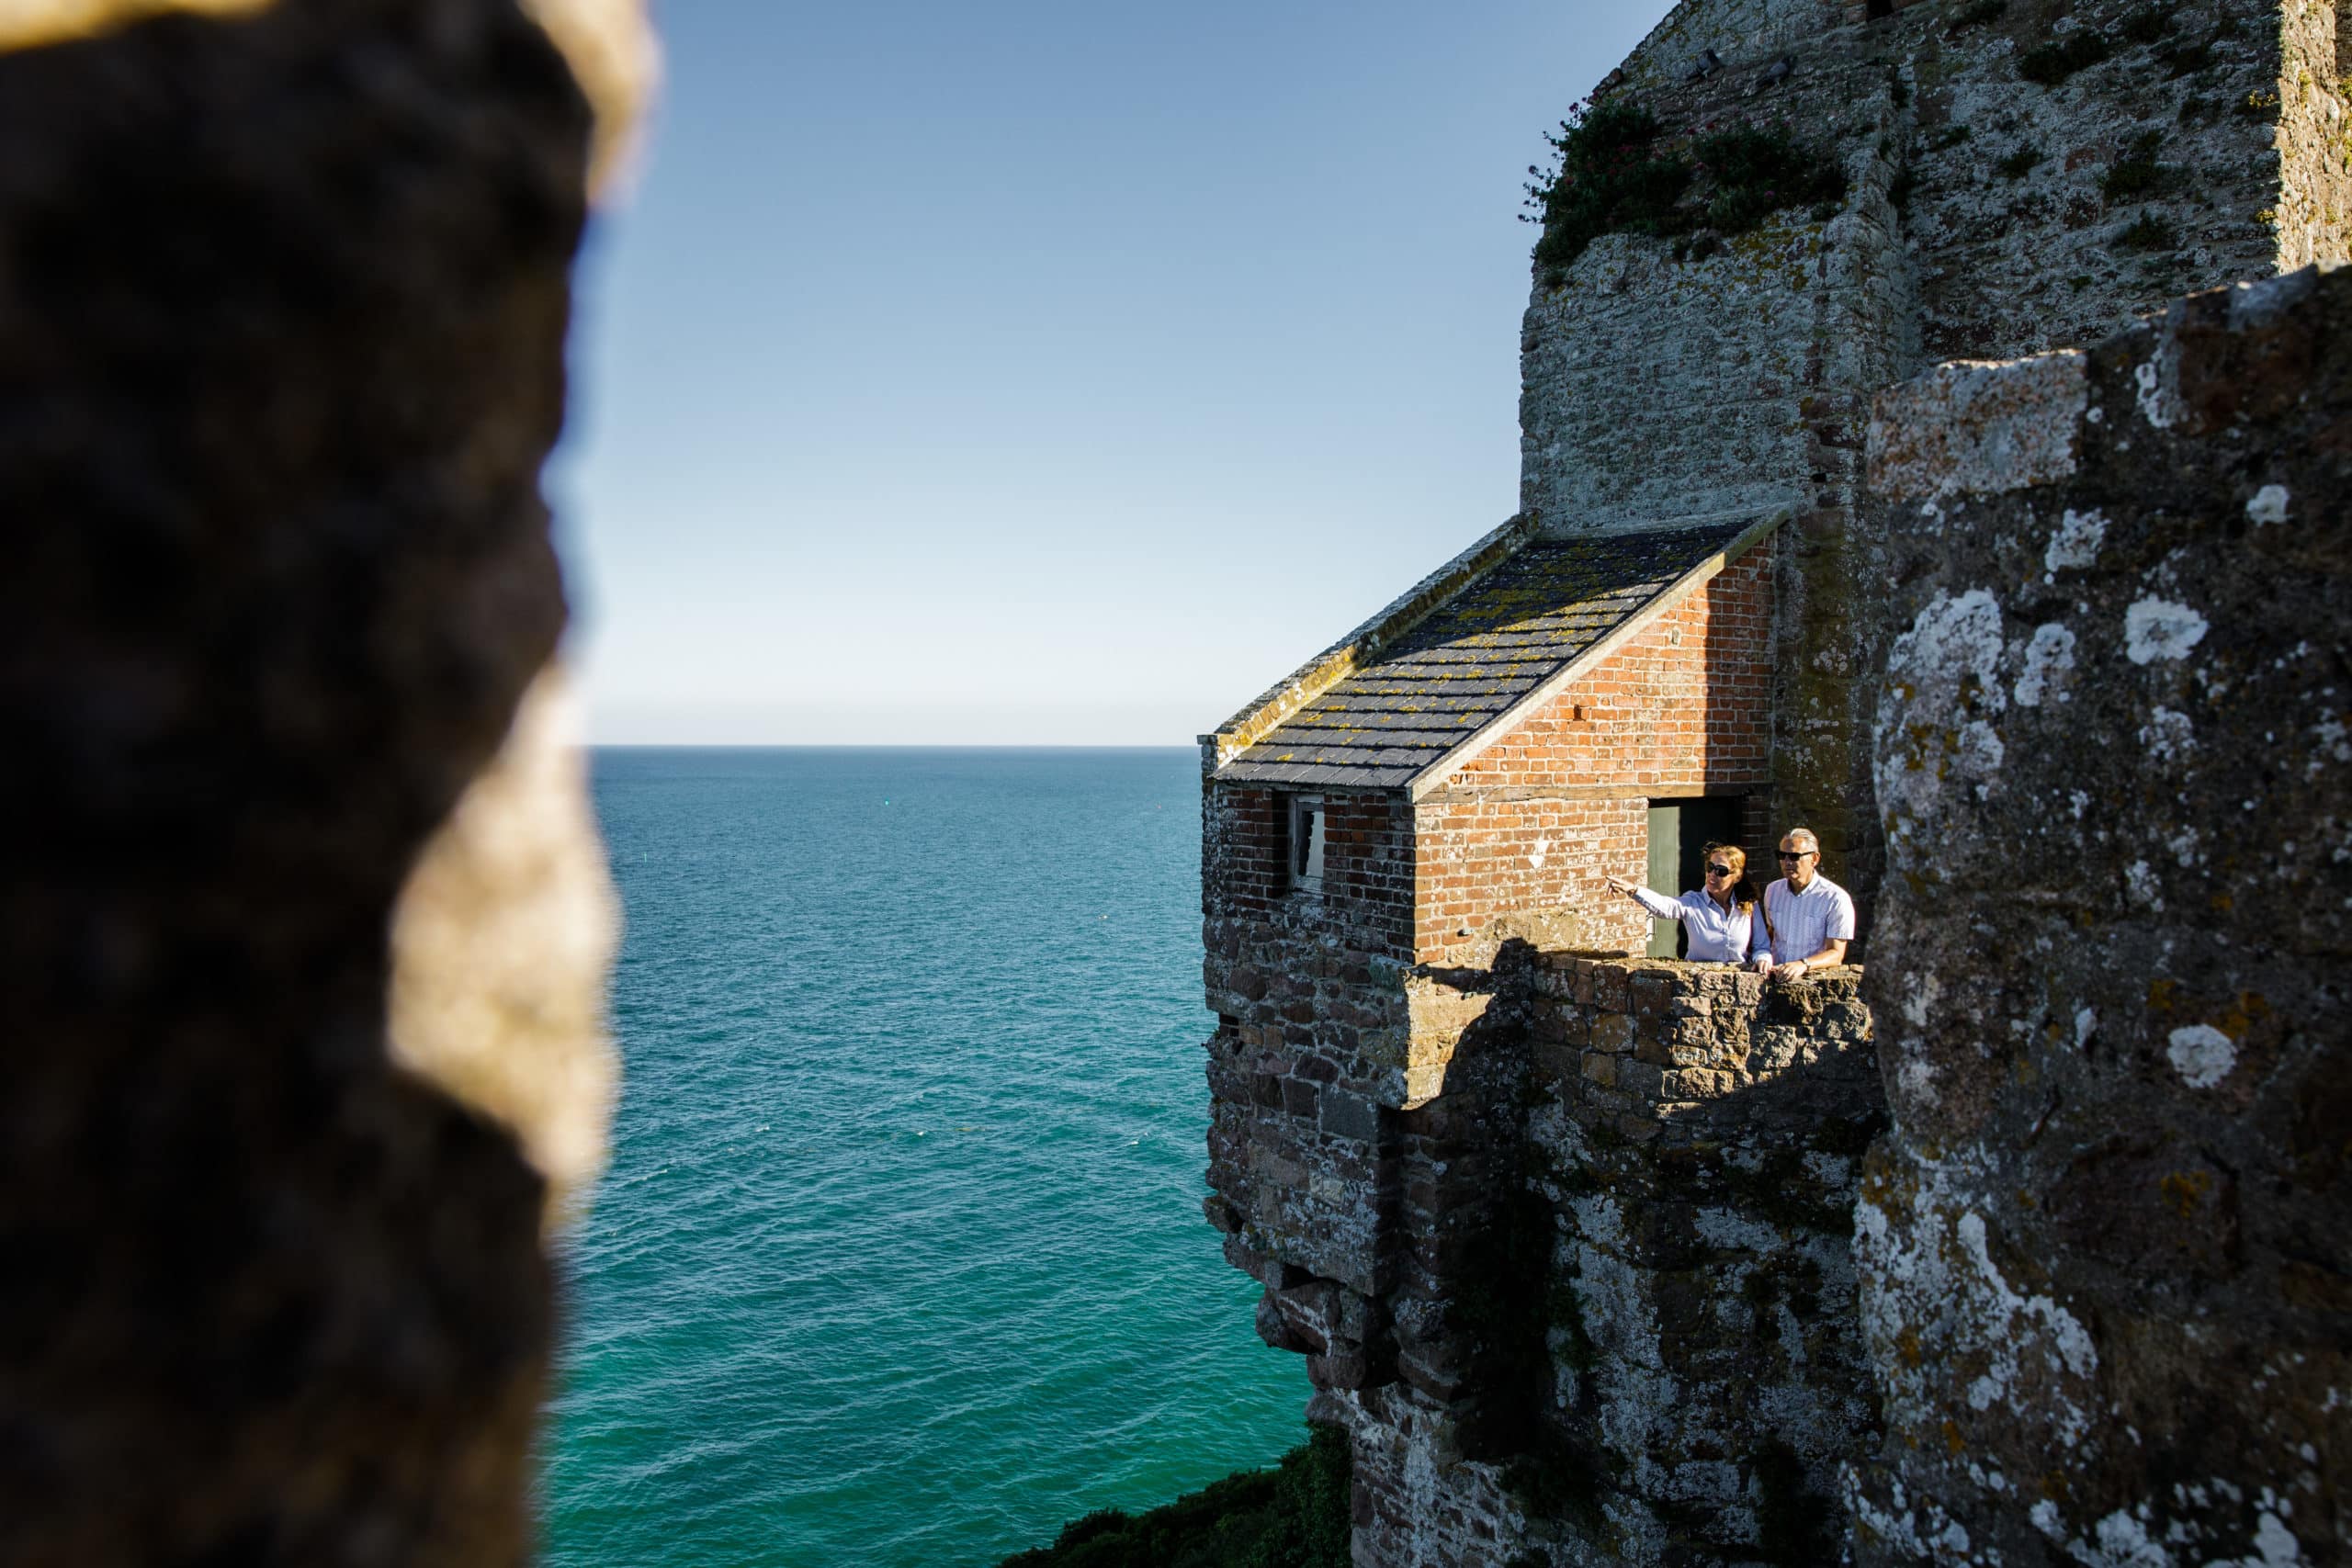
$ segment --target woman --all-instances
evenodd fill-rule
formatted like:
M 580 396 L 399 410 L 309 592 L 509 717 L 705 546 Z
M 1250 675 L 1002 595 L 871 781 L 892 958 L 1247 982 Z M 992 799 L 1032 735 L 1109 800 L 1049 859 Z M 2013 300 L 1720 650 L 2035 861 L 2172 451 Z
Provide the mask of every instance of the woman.
M 1754 885 L 1745 874 L 1746 856 L 1736 845 L 1709 843 L 1704 852 L 1704 886 L 1675 900 L 1612 875 L 1605 879 L 1611 889 L 1627 894 L 1657 918 L 1680 919 L 1687 934 L 1687 956 L 1692 961 L 1727 963 L 1759 961 L 1759 967 L 1770 966 L 1770 940 L 1767 918 Z

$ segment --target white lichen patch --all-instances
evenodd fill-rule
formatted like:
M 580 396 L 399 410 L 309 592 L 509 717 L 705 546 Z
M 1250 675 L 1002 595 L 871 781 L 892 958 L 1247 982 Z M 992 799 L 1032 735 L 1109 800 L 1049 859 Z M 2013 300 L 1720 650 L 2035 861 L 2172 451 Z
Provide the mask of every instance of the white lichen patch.
M 2184 659 L 2191 649 L 2203 639 L 2209 628 L 2205 618 L 2192 607 L 2151 596 L 2135 602 L 2126 609 L 2125 620 L 2126 654 L 2132 663 L 2144 665 L 2158 660 L 2176 660 Z
M 2024 1433 L 2039 1428 L 2053 1442 L 2070 1449 L 2090 1430 L 2098 1354 L 2083 1323 L 2052 1296 L 2016 1290 L 1990 1256 L 1989 1228 L 1977 1199 L 1962 1189 L 1959 1162 L 1949 1160 L 1910 1166 L 1893 1179 L 1872 1184 L 1856 1206 L 1855 1254 L 1863 1330 L 1885 1382 L 1890 1432 L 1914 1427 L 1939 1432 L 1957 1397 L 1976 1410 L 2005 1412 L 2000 1418 Z
M 2125 871 L 2126 890 L 2132 902 L 2160 912 L 2165 908 L 2161 886 L 2150 863 L 2144 859 L 2133 862 Z
M 2177 761 L 2185 759 L 2194 746 L 2194 726 L 2186 715 L 2158 705 L 2153 709 L 2149 722 L 2138 729 L 2138 740 L 2150 758 L 2158 761 Z
M 2045 700 L 2069 701 L 2076 640 L 2074 633 L 2063 625 L 2052 623 L 2037 627 L 2024 651 L 2022 671 L 2013 686 L 2013 694 L 2019 706 L 2041 706 Z
M 2312 727 L 2313 743 L 2305 769 L 2306 778 L 2317 778 L 2329 761 L 2352 763 L 2352 734 L 2339 716 L 2332 711 L 2326 714 Z
M 1898 637 L 1889 656 L 1889 682 L 1903 700 L 1882 716 L 1876 770 L 1882 803 L 1893 817 L 1922 818 L 1950 784 L 1970 784 L 1981 799 L 2005 761 L 2006 744 L 1989 717 L 2007 709 L 2009 695 L 1998 678 L 2005 649 L 2000 607 L 1990 591 L 1979 587 L 1954 598 L 1940 592 L 1916 616 L 1912 628 Z
M 2210 1089 L 2228 1076 L 2236 1064 L 2237 1047 L 2228 1035 L 2210 1024 L 2195 1024 L 2171 1032 L 2166 1055 L 2184 1082 L 2193 1089 Z
M 2063 570 L 2088 568 L 2094 564 L 2104 540 L 2109 523 L 2098 509 L 2079 513 L 2070 508 L 2065 511 L 2044 552 L 2044 567 L 2052 574 Z
M 2149 1537 L 2145 1524 L 2131 1513 L 2119 1509 L 2100 1520 L 2096 1528 L 2096 1540 L 2088 1549 L 2080 1541 L 2070 1544 L 2069 1554 L 2091 1568 L 2173 1568 L 2173 1558 L 2161 1545 Z
M 2177 389 L 2171 384 L 2177 378 L 2177 367 L 2167 362 L 2172 344 L 2167 341 L 2160 345 L 2156 355 L 2134 368 L 2137 407 L 2150 426 L 2163 431 L 2176 423 L 2181 412 Z
M 1934 1086 L 1936 1068 L 1931 1063 L 1917 1059 L 1902 1063 L 1896 1073 L 1898 1089 L 1905 1099 L 1925 1106 L 1932 1106 L 1938 1103 L 1939 1097 Z
M 2283 524 L 2287 519 L 2290 496 L 2286 486 L 2274 483 L 2262 486 L 2246 503 L 2245 510 L 2247 519 L 2258 525 Z

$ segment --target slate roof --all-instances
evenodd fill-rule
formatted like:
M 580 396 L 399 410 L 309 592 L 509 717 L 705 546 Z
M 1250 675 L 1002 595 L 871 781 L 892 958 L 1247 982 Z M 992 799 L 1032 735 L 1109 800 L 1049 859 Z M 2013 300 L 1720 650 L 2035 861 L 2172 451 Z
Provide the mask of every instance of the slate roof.
M 1471 738 L 1753 525 L 1755 517 L 1701 526 L 1641 533 L 1533 539 L 1517 548 L 1361 666 L 1283 719 L 1279 727 L 1216 769 L 1218 780 L 1299 786 L 1400 787 Z

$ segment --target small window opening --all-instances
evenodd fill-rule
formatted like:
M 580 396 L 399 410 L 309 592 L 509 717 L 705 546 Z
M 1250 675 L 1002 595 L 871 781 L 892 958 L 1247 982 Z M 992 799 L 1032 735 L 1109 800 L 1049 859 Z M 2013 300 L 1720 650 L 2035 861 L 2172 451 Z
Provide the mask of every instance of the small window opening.
M 1291 796 L 1287 838 L 1288 885 L 1292 889 L 1319 890 L 1323 884 L 1326 840 L 1326 812 L 1323 799 L 1313 796 Z

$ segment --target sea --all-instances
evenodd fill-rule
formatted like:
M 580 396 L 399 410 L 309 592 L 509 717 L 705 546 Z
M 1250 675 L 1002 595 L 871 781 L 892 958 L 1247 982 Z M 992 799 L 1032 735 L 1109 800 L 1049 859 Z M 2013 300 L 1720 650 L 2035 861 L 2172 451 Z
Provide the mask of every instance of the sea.
M 626 916 L 612 1009 L 626 1074 L 607 1169 L 587 1217 L 560 1242 L 566 1320 L 542 1462 L 542 1561 L 560 1568 L 991 1565 L 1096 1507 L 1148 1508 L 1237 1470 L 1265 1465 L 1304 1438 L 1304 1366 L 1253 1335 L 1254 1283 L 1227 1265 L 1201 1213 L 1207 1108 L 1200 960 L 1198 753 L 1169 750 L 603 749 L 592 755 L 594 795 Z

